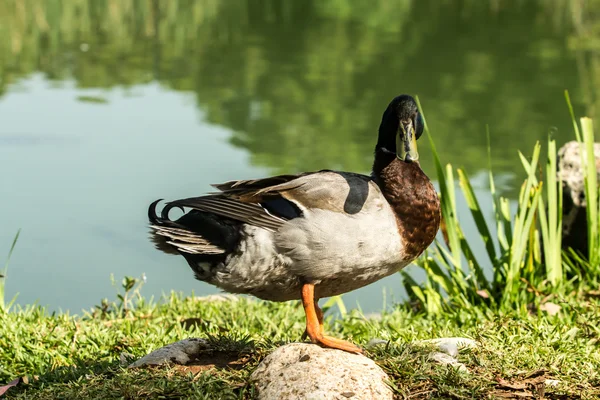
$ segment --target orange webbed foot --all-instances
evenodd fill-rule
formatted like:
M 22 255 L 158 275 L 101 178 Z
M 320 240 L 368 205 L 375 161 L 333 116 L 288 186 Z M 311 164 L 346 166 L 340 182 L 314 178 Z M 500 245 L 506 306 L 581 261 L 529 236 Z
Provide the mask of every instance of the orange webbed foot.
M 311 341 L 324 347 L 332 348 L 358 354 L 364 353 L 362 352 L 364 351 L 357 346 L 347 341 L 324 335 L 323 316 L 322 310 L 318 307 L 318 300 L 314 298 L 314 285 L 310 284 L 305 284 L 302 288 L 302 301 L 306 316 L 306 329 L 303 338 L 307 336 L 311 339 Z

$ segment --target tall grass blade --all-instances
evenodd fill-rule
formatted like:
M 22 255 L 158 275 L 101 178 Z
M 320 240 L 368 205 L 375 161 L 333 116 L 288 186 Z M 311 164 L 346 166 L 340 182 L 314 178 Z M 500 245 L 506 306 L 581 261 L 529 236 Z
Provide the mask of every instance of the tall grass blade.
M 592 119 L 584 117 L 581 121 L 583 143 L 581 147 L 585 149 L 585 157 L 582 164 L 584 168 L 585 189 L 587 212 L 588 238 L 588 250 L 589 248 L 588 258 L 592 266 L 597 266 L 600 261 L 600 246 L 598 212 L 598 187 L 597 170 L 594 149 L 594 140 L 593 123 Z M 581 151 L 582 157 L 584 156 L 584 152 Z
M 447 163 L 445 172 L 439 177 L 445 180 L 444 190 L 442 194 L 441 204 L 443 217 L 446 223 L 446 230 L 450 246 L 450 250 L 452 254 L 453 264 L 455 268 L 459 269 L 462 267 L 461 262 L 461 242 L 462 232 L 458 220 L 456 202 L 455 187 L 453 169 L 451 165 Z
M 459 184 L 465 197 L 466 203 L 470 210 L 479 232 L 484 242 L 489 258 L 492 263 L 496 258 L 496 251 L 493 243 L 493 239 L 480 206 L 470 182 L 466 174 L 461 168 L 457 170 L 459 180 Z
M 0 277 L 0 309 L 5 309 L 5 287 L 8 269 L 8 267 L 12 254 L 14 250 L 20 234 L 20 228 L 16 234 L 14 238 L 7 257 L 2 273 Z
M 468 242 L 463 236 L 461 239 L 461 248 L 466 260 L 467 260 L 468 269 L 476 278 L 472 285 L 468 286 L 471 292 L 481 289 L 490 289 L 488 280 L 485 276 L 483 269 L 477 259 Z
M 540 196 L 538 203 L 539 222 L 542 236 L 545 270 L 546 276 L 552 285 L 556 286 L 563 280 L 562 239 L 562 181 L 557 180 L 557 156 L 556 141 L 549 137 L 548 142 L 548 158 L 546 168 L 546 201 Z
M 412 276 L 405 271 L 401 269 L 400 273 L 403 279 L 403 284 L 408 295 L 410 300 L 417 300 L 425 306 L 425 298 L 421 289 L 420 285 L 416 282 Z M 427 259 L 423 262 L 427 263 Z M 427 276 L 427 280 L 431 277 Z
M 565 97 L 570 114 L 572 121 L 576 138 L 577 141 L 581 143 L 582 140 L 581 137 L 580 131 L 576 121 L 576 117 L 575 116 L 573 107 L 570 98 L 568 91 L 569 90 L 565 90 Z
M 449 294 L 457 293 L 456 286 L 451 278 L 451 276 L 445 273 L 437 262 L 435 262 L 430 259 L 426 258 L 421 266 L 426 272 L 429 280 L 435 283 L 443 290 Z M 439 251 L 444 249 L 437 248 L 437 252 L 440 259 L 444 260 Z M 442 261 L 442 265 L 449 265 Z M 450 266 L 447 270 L 451 269 Z
M 329 298 L 326 302 L 322 307 L 326 309 L 332 307 L 333 305 L 337 305 L 339 311 L 341 316 L 343 317 L 347 315 L 347 309 L 341 295 L 337 295 Z
M 496 233 L 501 253 L 507 253 L 510 247 L 509 242 L 512 236 L 512 232 L 509 207 L 507 208 L 502 204 L 503 202 L 496 189 L 492 166 L 490 133 L 489 126 L 486 125 L 487 148 L 488 158 L 488 169 L 490 192 L 492 196 L 493 202 L 494 218 L 496 222 Z

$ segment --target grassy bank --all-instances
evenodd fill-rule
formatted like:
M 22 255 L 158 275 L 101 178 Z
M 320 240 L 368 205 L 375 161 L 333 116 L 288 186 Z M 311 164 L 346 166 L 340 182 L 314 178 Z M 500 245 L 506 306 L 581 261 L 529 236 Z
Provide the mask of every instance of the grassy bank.
M 79 316 L 46 313 L 42 308 L 35 306 L 0 314 L 0 381 L 4 384 L 16 378 L 27 377 L 5 394 L 7 399 L 105 398 L 198 398 L 202 399 L 253 398 L 253 389 L 248 377 L 263 357 L 278 345 L 299 340 L 304 328 L 303 311 L 298 303 L 276 304 L 248 300 L 209 302 L 175 295 L 153 304 L 135 296 L 128 296 L 123 296 L 115 303 L 104 302 L 92 311 Z M 523 314 L 484 314 L 488 311 L 446 313 L 442 316 L 417 315 L 402 307 L 370 319 L 353 310 L 338 320 L 329 319 L 328 329 L 337 336 L 349 338 L 364 346 L 373 338 L 389 339 L 389 345 L 370 350 L 367 355 L 383 367 L 392 379 L 390 383 L 399 398 L 428 399 L 499 398 L 523 397 L 556 399 L 575 398 L 591 399 L 600 397 L 600 354 L 598 342 L 600 335 L 600 317 L 598 293 L 582 291 L 570 295 L 568 299 L 552 299 L 561 309 L 555 316 L 539 310 Z M 187 337 L 209 337 L 213 342 L 215 351 L 190 367 L 159 367 L 148 369 L 126 369 L 126 362 L 138 358 L 159 347 Z M 482 343 L 480 348 L 461 353 L 458 359 L 468 367 L 469 373 L 457 372 L 453 367 L 440 365 L 428 360 L 428 350 L 410 344 L 416 340 L 451 336 L 471 337 Z M 558 386 L 549 386 L 547 379 L 559 380 Z

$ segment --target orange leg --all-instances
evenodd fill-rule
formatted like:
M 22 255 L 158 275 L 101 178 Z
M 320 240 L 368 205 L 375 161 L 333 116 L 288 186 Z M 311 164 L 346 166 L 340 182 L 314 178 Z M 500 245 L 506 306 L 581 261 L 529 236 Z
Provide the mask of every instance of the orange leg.
M 317 316 L 318 322 L 321 335 L 324 335 L 324 316 L 323 312 L 318 305 L 318 299 L 314 298 L 314 305 Z
M 363 353 L 360 348 L 349 342 L 334 338 L 329 336 L 325 336 L 323 332 L 323 314 L 314 298 L 314 284 L 305 284 L 302 288 L 302 301 L 306 316 L 306 332 L 313 343 L 317 343 L 325 347 L 338 349 L 353 353 Z
M 323 336 L 324 334 L 324 315 L 321 309 L 319 308 L 318 303 L 318 299 L 315 298 L 314 301 L 315 310 L 317 315 L 318 322 L 319 322 L 320 332 Z M 301 337 L 301 340 L 304 341 L 308 336 L 308 330 L 307 332 L 306 328 Z

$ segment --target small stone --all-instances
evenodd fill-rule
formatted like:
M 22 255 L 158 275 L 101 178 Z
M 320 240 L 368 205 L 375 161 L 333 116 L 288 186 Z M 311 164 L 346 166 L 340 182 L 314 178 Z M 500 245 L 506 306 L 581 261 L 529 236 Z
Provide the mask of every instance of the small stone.
M 555 387 L 559 385 L 560 383 L 560 381 L 555 379 L 546 379 L 544 382 L 544 383 L 546 386 Z
M 445 353 L 439 352 L 434 352 L 429 355 L 429 359 L 443 365 L 450 365 L 456 368 L 462 372 L 469 372 L 465 365 L 461 363 L 455 358 Z
M 179 341 L 153 351 L 147 355 L 129 365 L 128 368 L 134 368 L 151 365 L 158 365 L 170 363 L 184 365 L 188 363 L 198 355 L 201 351 L 210 348 L 206 339 L 191 338 Z
M 458 362 L 459 361 L 455 358 L 445 353 L 439 352 L 433 352 L 429 355 L 429 359 L 439 363 L 442 364 L 454 364 Z
M 433 352 L 429 355 L 429 359 L 444 365 L 451 365 L 461 372 L 468 372 L 467 367 L 456 358 L 459 354 L 459 350 L 466 348 L 474 348 L 478 346 L 478 342 L 472 339 L 459 337 L 450 337 L 448 338 L 441 338 L 417 341 L 417 344 L 424 345 L 433 345 L 437 347 L 438 351 Z
M 258 400 L 280 400 L 305 399 L 338 400 L 343 398 L 362 399 L 378 399 L 384 400 L 393 398 L 393 393 L 385 382 L 389 377 L 375 362 L 362 355 L 353 354 L 339 350 L 321 347 L 313 344 L 299 343 L 293 343 L 278 348 L 261 362 L 251 376 L 251 380 L 258 388 Z M 305 361 L 300 361 L 305 355 L 309 355 L 309 359 Z
M 309 360 L 310 359 L 310 355 L 306 354 L 305 354 L 301 356 L 299 360 L 300 362 L 304 362 Z
M 458 356 L 460 349 L 467 348 L 474 348 L 478 346 L 478 344 L 475 340 L 467 338 L 457 337 L 451 337 L 447 338 L 441 338 L 435 339 L 423 340 L 416 342 L 419 344 L 432 344 L 437 346 L 438 350 L 447 354 L 453 357 Z
M 372 348 L 383 345 L 387 345 L 389 341 L 377 338 L 374 338 L 370 340 L 366 345 L 367 348 Z

